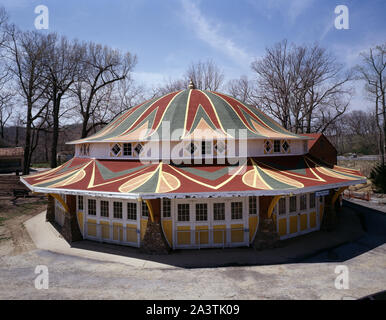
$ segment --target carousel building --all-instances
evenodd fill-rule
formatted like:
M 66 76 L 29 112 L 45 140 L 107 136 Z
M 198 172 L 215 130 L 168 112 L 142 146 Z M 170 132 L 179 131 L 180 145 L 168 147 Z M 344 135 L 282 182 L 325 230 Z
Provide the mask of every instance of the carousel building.
M 191 82 L 188 89 L 167 94 L 161 97 L 150 100 L 130 109 L 94 135 L 69 143 L 75 145 L 75 157 L 57 168 L 20 178 L 33 192 L 48 194 L 47 220 L 56 222 L 61 226 L 62 233 L 68 241 L 87 239 L 143 248 L 149 252 L 165 252 L 171 249 L 190 248 L 253 246 L 260 248 L 281 240 L 317 230 L 334 214 L 339 194 L 350 185 L 366 182 L 366 178 L 357 171 L 328 164 L 308 153 L 310 136 L 299 135 L 289 132 L 257 108 L 246 105 L 236 99 L 222 93 L 195 89 Z

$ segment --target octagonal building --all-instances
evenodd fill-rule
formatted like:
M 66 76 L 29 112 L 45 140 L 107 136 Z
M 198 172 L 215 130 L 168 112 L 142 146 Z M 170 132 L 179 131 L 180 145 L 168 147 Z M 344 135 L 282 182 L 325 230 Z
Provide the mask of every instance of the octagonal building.
M 171 249 L 190 248 L 253 246 L 258 247 L 270 246 L 273 242 L 318 230 L 325 221 L 334 213 L 339 194 L 350 185 L 366 182 L 366 178 L 357 171 L 336 166 L 331 166 L 308 154 L 308 140 L 313 138 L 291 133 L 254 106 L 249 106 L 225 94 L 196 89 L 191 82 L 188 89 L 171 93 L 145 102 L 128 110 L 94 135 L 68 143 L 75 145 L 75 157 L 57 168 L 20 178 L 33 192 L 48 194 L 47 220 L 54 221 L 61 226 L 62 233 L 68 241 L 87 239 L 143 248 L 151 252 L 165 252 Z

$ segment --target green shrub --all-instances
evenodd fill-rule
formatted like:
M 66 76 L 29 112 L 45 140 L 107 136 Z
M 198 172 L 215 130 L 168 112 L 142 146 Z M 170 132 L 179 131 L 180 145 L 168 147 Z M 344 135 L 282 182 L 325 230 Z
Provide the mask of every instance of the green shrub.
M 375 191 L 379 193 L 386 193 L 386 165 L 384 164 L 379 164 L 373 168 L 370 173 L 369 177 L 375 187 Z

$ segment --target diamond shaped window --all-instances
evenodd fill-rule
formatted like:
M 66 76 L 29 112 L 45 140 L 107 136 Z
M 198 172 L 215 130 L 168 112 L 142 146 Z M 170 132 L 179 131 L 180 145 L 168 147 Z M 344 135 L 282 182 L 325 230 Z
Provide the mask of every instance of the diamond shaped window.
M 111 149 L 115 156 L 117 156 L 121 150 L 120 146 L 117 144 L 116 144 L 111 148 L 113 149 Z
M 197 148 L 195 144 L 194 143 L 190 143 L 186 148 L 186 150 L 192 154 L 194 154 Z
M 221 141 L 220 141 L 216 143 L 214 147 L 216 149 L 217 153 L 221 154 L 222 153 L 225 151 L 225 143 Z
M 265 150 L 268 154 L 272 148 L 271 143 L 270 141 L 266 141 L 264 145 Z
M 134 149 L 138 155 L 141 154 L 142 150 L 143 152 L 143 148 L 142 144 L 137 144 L 135 148 Z
M 289 150 L 289 145 L 287 141 L 284 141 L 282 145 L 283 150 L 286 152 L 290 151 Z

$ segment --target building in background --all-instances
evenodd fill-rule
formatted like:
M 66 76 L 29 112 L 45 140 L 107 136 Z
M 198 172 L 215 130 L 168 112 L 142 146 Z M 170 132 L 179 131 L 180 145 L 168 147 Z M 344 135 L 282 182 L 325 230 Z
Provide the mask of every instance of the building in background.
M 14 172 L 18 173 L 23 171 L 23 167 L 24 149 L 21 147 L 11 147 L 7 148 L 0 148 L 0 173 L 10 173 Z

